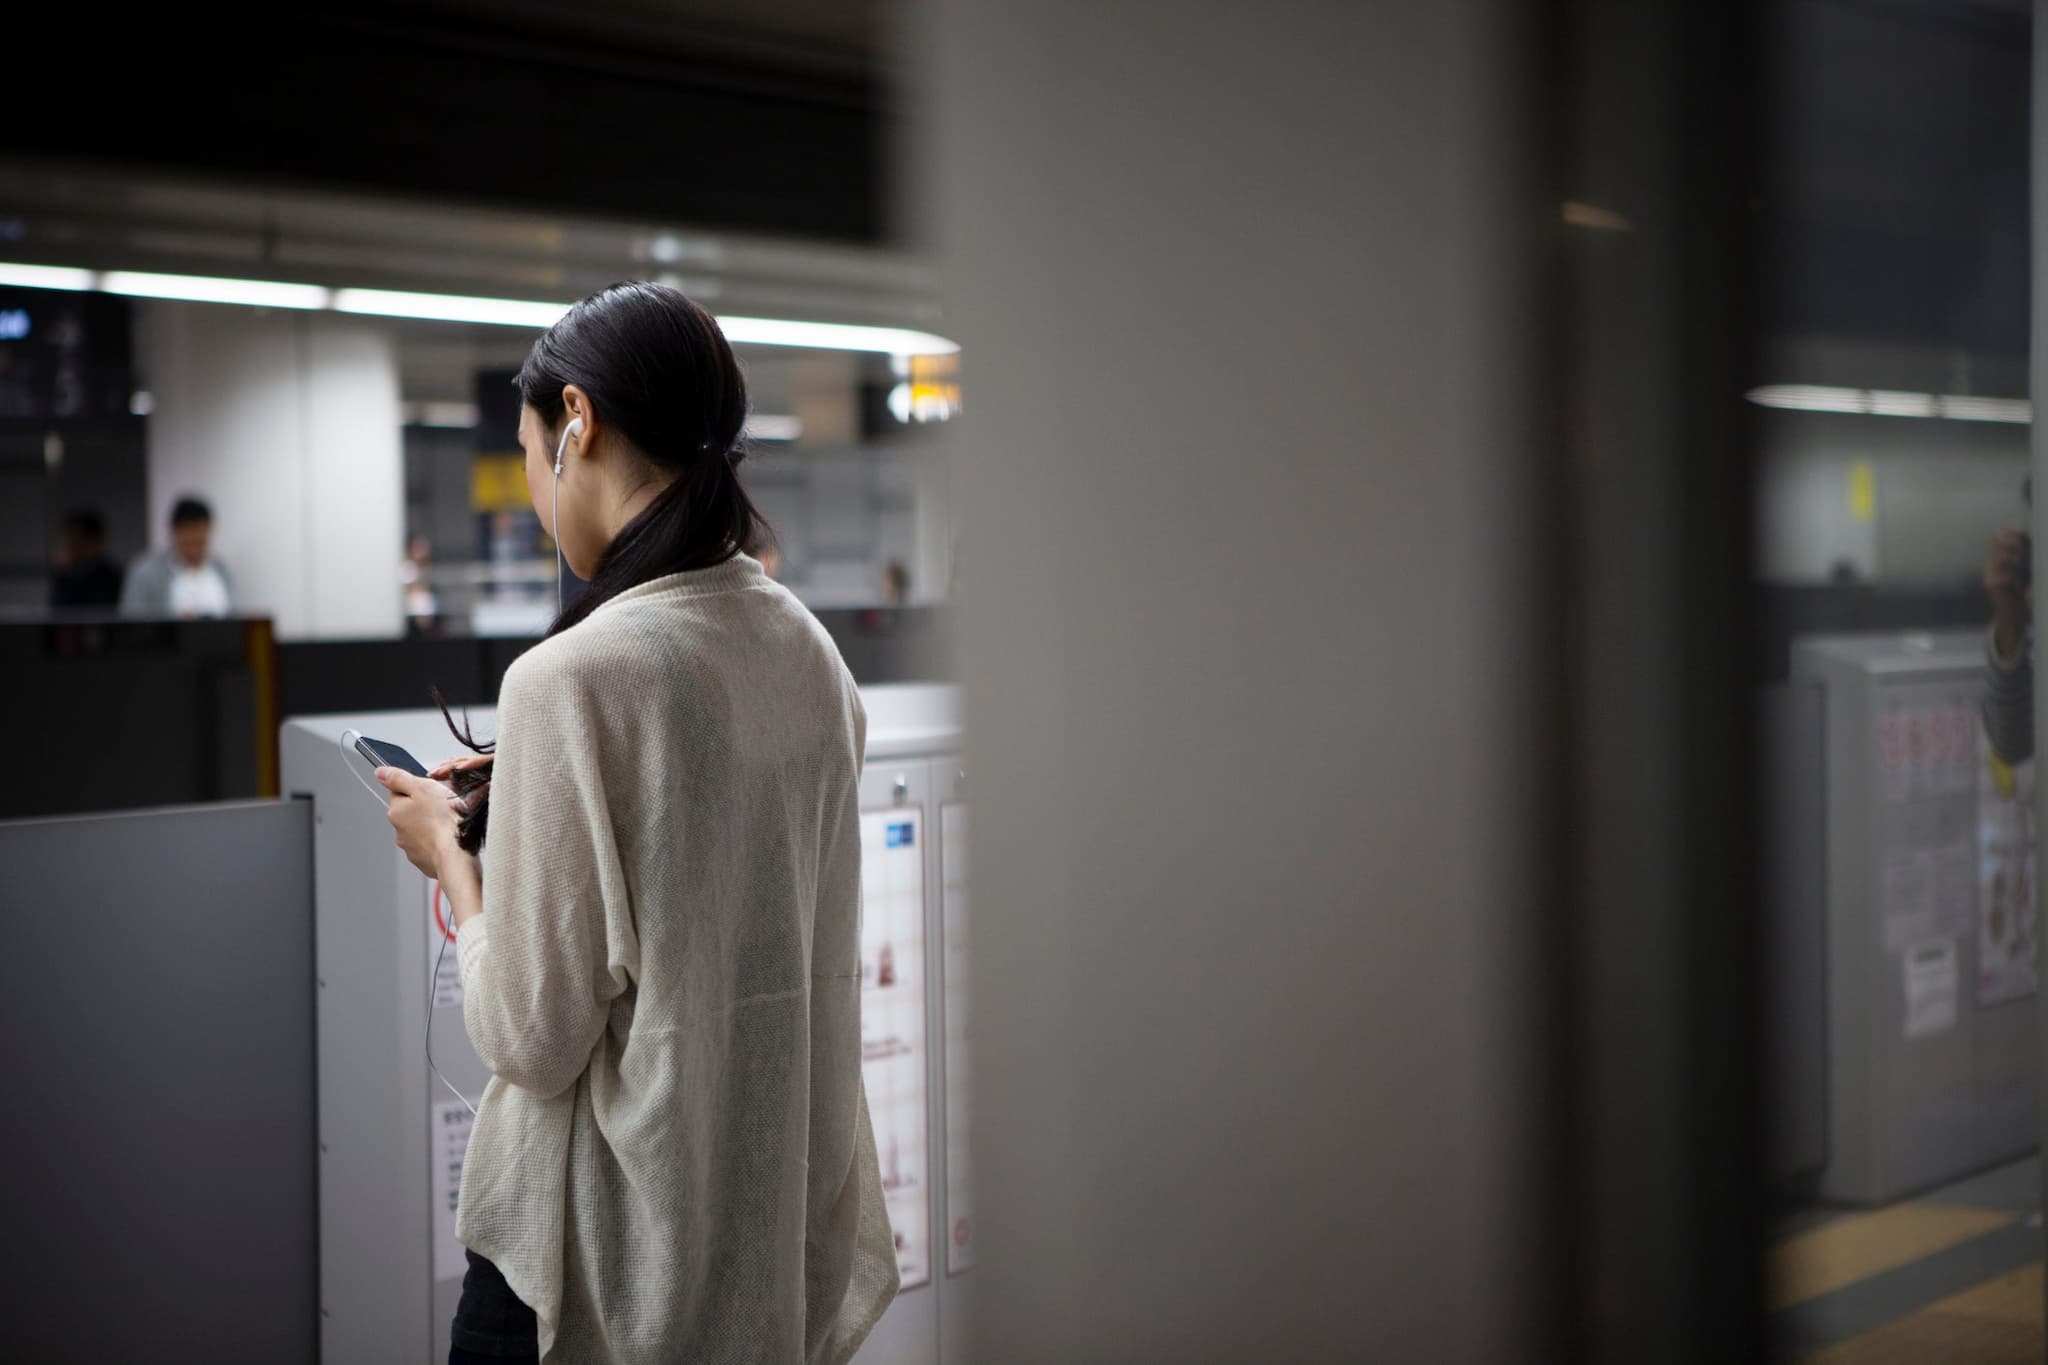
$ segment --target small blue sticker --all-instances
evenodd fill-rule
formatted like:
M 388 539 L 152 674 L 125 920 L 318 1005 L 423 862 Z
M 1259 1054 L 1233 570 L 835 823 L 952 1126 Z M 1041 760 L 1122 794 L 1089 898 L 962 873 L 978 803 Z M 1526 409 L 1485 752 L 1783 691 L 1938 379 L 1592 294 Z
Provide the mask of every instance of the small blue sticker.
M 915 826 L 911 822 L 888 824 L 886 831 L 886 848 L 911 847 L 914 843 Z

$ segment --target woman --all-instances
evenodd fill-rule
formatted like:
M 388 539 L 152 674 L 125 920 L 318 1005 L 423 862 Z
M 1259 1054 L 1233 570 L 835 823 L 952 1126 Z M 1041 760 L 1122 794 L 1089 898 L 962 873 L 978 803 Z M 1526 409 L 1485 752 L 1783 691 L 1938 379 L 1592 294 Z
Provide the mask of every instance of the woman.
M 456 1226 L 471 1262 L 454 1326 L 452 1361 L 845 1361 L 895 1293 L 897 1273 L 860 1073 L 858 780 L 866 722 L 856 690 L 828 635 L 744 550 L 765 531 L 737 476 L 746 397 L 736 361 L 712 317 L 672 288 L 625 283 L 585 299 L 536 342 L 519 377 L 522 440 L 535 509 L 587 588 L 504 676 L 493 755 L 444 764 L 426 779 L 383 768 L 398 844 L 417 868 L 440 881 L 454 914 L 468 1035 L 492 1073 L 468 1149 Z M 488 814 L 488 867 L 475 856 Z M 476 791 L 455 801 L 440 777 Z

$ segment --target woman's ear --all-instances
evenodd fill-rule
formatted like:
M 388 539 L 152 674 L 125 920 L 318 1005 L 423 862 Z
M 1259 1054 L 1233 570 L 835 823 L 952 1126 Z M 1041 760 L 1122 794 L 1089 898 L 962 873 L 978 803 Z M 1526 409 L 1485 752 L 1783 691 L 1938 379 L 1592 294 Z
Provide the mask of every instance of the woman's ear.
M 562 395 L 565 412 L 565 422 L 577 424 L 577 430 L 569 436 L 568 446 L 570 453 L 585 454 L 594 446 L 597 433 L 597 415 L 587 393 L 578 386 L 571 384 L 564 386 Z

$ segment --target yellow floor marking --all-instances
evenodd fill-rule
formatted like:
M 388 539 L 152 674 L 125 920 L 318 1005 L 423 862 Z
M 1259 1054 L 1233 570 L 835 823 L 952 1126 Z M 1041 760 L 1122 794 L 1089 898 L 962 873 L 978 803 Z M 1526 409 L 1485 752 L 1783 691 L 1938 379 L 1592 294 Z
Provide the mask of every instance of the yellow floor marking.
M 1772 1249 L 1769 1259 L 1769 1307 L 1780 1311 L 1881 1272 L 1892 1270 L 2016 1221 L 2015 1212 L 1911 1202 L 1873 1212 L 1845 1217 L 1789 1239 Z
M 2040 1365 L 2044 1352 L 2043 1268 L 2038 1262 L 1942 1300 L 1913 1315 L 1835 1345 L 1805 1359 L 1804 1365 L 1917 1365 L 1921 1362 L 1967 1362 L 1971 1365 Z

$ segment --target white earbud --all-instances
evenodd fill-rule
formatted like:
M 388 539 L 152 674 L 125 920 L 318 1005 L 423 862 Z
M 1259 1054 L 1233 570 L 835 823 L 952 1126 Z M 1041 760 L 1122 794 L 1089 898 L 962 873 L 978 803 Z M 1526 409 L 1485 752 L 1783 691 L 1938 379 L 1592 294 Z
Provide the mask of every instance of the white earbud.
M 583 431 L 583 422 L 579 417 L 571 421 L 565 429 L 559 441 L 553 468 L 553 484 L 551 491 L 552 536 L 557 552 L 557 617 L 561 613 L 563 602 L 563 578 L 564 557 L 559 534 L 559 478 L 562 471 L 564 455 L 569 440 Z
M 583 423 L 579 417 L 571 421 L 565 429 L 559 441 L 553 467 L 553 473 L 557 478 L 562 473 L 564 456 L 569 439 L 582 433 Z

